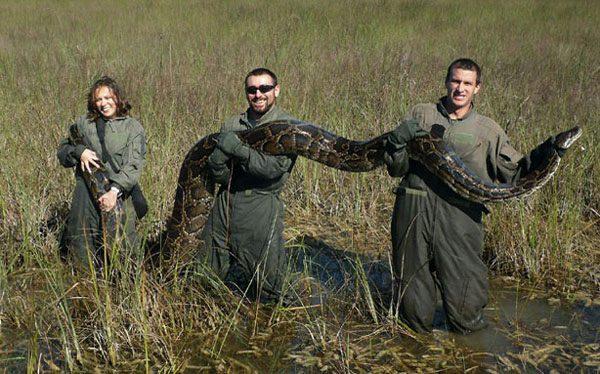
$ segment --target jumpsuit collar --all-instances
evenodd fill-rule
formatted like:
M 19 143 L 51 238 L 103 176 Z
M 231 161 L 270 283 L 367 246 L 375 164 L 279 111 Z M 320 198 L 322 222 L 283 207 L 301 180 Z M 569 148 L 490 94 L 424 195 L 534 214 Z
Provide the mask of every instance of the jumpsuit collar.
M 117 125 L 115 124 L 117 123 L 124 120 L 128 118 L 128 116 L 118 116 L 112 119 L 104 119 L 105 124 L 110 127 L 113 131 L 115 130 L 113 126 Z M 92 122 L 93 122 L 95 123 L 96 122 L 92 120 Z
M 128 118 L 126 117 L 128 116 L 120 116 L 109 120 L 105 120 L 107 125 L 114 131 L 114 126 L 118 126 L 119 122 L 123 121 Z
M 250 121 L 250 115 L 249 117 L 250 109 L 249 107 L 242 115 L 241 121 L 247 126 L 251 128 L 255 127 L 267 122 L 272 121 L 279 117 L 282 113 L 282 111 L 277 105 L 273 105 L 268 112 L 263 115 L 260 119 L 254 121 Z

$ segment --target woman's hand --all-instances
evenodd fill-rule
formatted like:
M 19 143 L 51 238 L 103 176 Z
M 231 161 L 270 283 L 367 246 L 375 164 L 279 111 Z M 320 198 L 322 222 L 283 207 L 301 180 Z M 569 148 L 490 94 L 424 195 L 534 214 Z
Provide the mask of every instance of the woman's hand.
M 111 211 L 116 205 L 118 194 L 115 190 L 111 190 L 101 196 L 98 200 L 98 203 L 102 211 L 107 212 Z
M 101 166 L 97 163 L 100 161 L 95 152 L 89 149 L 85 149 L 83 153 L 81 154 L 80 159 L 80 163 L 82 170 L 86 170 L 90 173 L 92 172 L 91 168 L 92 166 L 97 168 Z

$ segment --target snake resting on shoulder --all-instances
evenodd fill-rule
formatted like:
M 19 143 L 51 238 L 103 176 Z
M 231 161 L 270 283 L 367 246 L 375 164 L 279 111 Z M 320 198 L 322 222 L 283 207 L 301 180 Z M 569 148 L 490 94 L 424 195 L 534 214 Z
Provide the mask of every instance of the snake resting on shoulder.
M 298 121 L 275 121 L 247 130 L 236 133 L 240 139 L 251 147 L 264 153 L 272 155 L 293 154 L 302 156 L 342 171 L 357 172 L 366 172 L 383 165 L 385 145 L 389 132 L 367 141 L 354 141 L 340 137 L 314 125 Z M 555 151 L 536 168 L 519 179 L 516 184 L 491 184 L 484 181 L 468 169 L 460 159 L 442 139 L 432 134 L 427 136 L 418 137 L 408 143 L 407 148 L 410 157 L 418 161 L 432 173 L 449 185 L 451 189 L 466 199 L 480 203 L 486 203 L 526 196 L 540 188 L 550 179 L 557 169 L 560 162 L 560 156 Z M 178 247 L 196 248 L 201 244 L 200 235 L 212 206 L 215 184 L 206 165 L 208 158 L 216 146 L 218 133 L 213 133 L 199 140 L 188 153 L 180 169 L 173 211 L 167 225 L 167 236 L 165 245 L 168 250 Z M 554 147 L 558 149 L 568 149 L 581 135 L 582 131 L 578 126 L 555 136 Z

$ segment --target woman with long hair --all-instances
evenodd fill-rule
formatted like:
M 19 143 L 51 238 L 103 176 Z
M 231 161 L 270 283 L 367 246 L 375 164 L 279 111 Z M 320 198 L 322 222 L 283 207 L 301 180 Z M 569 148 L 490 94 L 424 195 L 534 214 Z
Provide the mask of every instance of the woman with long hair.
M 123 252 L 124 247 L 134 251 L 133 259 L 140 261 L 141 255 L 135 231 L 135 211 L 132 203 L 131 192 L 137 184 L 145 161 L 146 149 L 145 133 L 140 123 L 128 115 L 131 107 L 118 84 L 111 77 L 103 76 L 92 85 L 87 96 L 87 114 L 79 117 L 69 130 L 69 136 L 60 142 L 57 155 L 62 167 L 74 168 L 75 184 L 71 207 L 61 242 L 63 253 L 67 253 L 85 267 L 92 266 L 99 267 L 116 252 Z M 103 168 L 108 182 L 103 190 L 93 192 L 86 180 L 84 173 L 91 173 L 98 168 Z

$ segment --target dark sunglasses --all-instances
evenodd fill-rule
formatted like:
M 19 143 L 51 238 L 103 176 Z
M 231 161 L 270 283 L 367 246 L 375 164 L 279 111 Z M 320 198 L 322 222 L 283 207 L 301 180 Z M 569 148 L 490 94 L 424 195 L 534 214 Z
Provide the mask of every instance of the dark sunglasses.
M 266 93 L 274 89 L 276 87 L 273 85 L 261 85 L 257 87 L 255 86 L 247 86 L 245 89 L 247 94 L 255 94 L 259 91 L 262 93 Z

